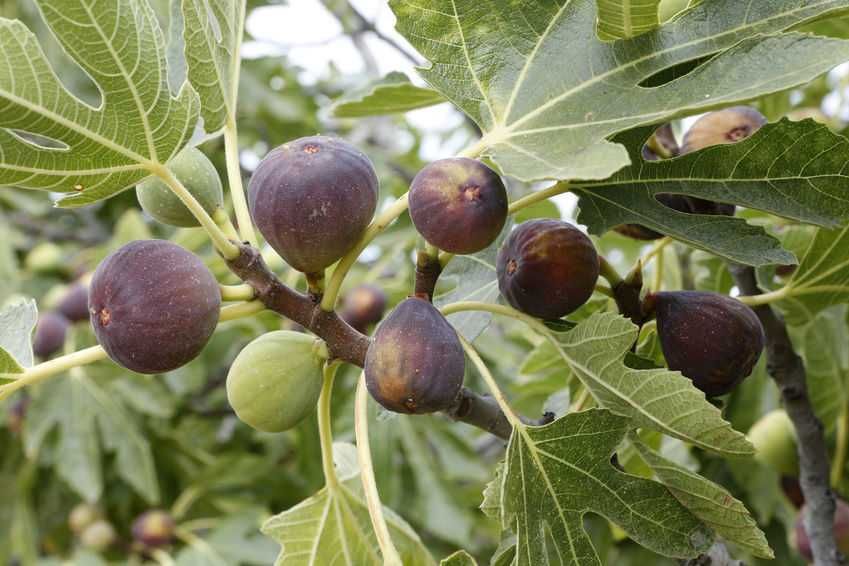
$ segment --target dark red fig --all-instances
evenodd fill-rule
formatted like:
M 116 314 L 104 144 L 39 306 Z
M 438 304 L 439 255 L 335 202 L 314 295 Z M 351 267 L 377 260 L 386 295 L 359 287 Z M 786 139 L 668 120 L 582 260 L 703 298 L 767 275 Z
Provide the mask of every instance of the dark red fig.
M 849 506 L 844 500 L 837 499 L 833 527 L 833 533 L 839 550 L 844 554 L 849 554 Z M 804 526 L 803 519 L 806 509 L 804 505 L 800 510 L 795 525 L 795 532 L 796 546 L 799 553 L 803 558 L 809 562 L 813 561 L 813 555 L 809 537 Z
M 544 319 L 557 319 L 569 314 L 587 302 L 594 290 L 599 274 L 599 258 L 590 238 L 573 226 L 563 221 L 546 219 L 538 219 L 522 223 L 510 234 L 500 250 L 497 259 L 497 274 L 500 291 L 510 305 L 523 312 Z
M 433 162 L 422 169 L 412 181 L 409 194 L 409 209 L 412 220 L 417 230 L 430 244 L 448 252 L 458 254 L 469 254 L 485 249 L 497 238 L 506 220 L 508 209 L 508 199 L 506 189 L 499 176 L 491 169 L 479 161 L 467 158 L 450 158 Z
M 441 313 L 427 300 L 411 296 L 399 304 L 379 326 L 366 356 L 365 371 L 367 387 L 373 398 L 385 408 L 394 412 L 421 414 L 443 410 L 449 407 L 457 398 L 463 383 L 465 363 L 464 352 L 456 332 Z
M 218 323 L 221 301 L 220 288 L 214 277 L 198 257 L 173 243 L 161 240 L 132 241 L 109 256 L 98 267 L 91 282 L 89 310 L 91 322 L 98 340 L 113 361 L 132 371 L 149 374 L 165 372 L 178 368 L 195 358 L 207 343 Z
M 172 516 L 166 511 L 157 509 L 153 509 L 145 512 L 136 518 L 132 524 L 132 535 L 135 541 L 148 548 L 154 548 L 164 546 L 172 542 L 174 536 L 175 526 L 175 522 Z
M 60 314 L 52 312 L 46 312 L 40 316 L 36 329 L 33 342 L 33 350 L 35 355 L 41 358 L 46 358 L 61 350 L 64 345 L 67 332 L 69 326 L 69 322 L 65 317 Z
M 343 296 L 343 307 L 340 313 L 341 318 L 354 328 L 363 333 L 369 326 L 380 321 L 385 311 L 387 300 L 385 293 L 378 286 L 367 284 L 363 284 L 352 289 Z
M 657 320 L 657 329 L 663 353 L 670 369 L 679 371 L 693 381 L 694 385 L 708 396 L 719 396 L 729 392 L 751 373 L 763 350 L 764 338 L 762 325 L 753 310 L 736 299 L 716 293 L 693 291 L 658 292 L 647 297 L 647 306 L 654 309 Z
M 57 310 L 71 322 L 78 322 L 89 319 L 88 302 L 88 287 L 80 281 L 71 285 L 64 296 L 59 302 Z
M 376 208 L 378 193 L 378 180 L 372 164 L 364 154 L 343 140 L 322 136 L 312 136 L 298 139 L 276 148 L 263 159 L 252 176 L 249 187 L 250 211 L 258 228 L 271 246 L 295 269 L 310 275 L 317 275 L 353 248 L 372 218 Z

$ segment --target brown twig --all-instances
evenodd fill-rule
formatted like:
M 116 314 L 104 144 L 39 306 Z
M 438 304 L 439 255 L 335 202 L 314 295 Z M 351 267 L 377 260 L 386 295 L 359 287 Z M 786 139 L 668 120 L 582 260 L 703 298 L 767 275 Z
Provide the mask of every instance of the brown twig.
M 809 398 L 806 381 L 806 372 L 803 361 L 795 351 L 783 319 L 768 305 L 760 305 L 753 308 L 764 327 L 767 349 L 767 368 L 770 375 L 779 387 L 786 411 L 794 426 L 797 435 L 800 471 L 800 484 L 806 501 L 804 521 L 815 561 L 816 566 L 834 566 L 847 563 L 837 547 L 833 533 L 835 498 L 830 486 L 830 465 L 822 424 L 815 414 Z M 756 295 L 761 294 L 753 267 L 731 264 L 729 268 L 741 293 L 745 295 Z

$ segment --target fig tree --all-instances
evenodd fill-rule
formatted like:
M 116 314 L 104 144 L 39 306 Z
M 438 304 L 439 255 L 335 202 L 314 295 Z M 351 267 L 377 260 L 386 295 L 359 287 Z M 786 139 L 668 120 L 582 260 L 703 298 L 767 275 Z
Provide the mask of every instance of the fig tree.
M 593 293 L 599 274 L 599 258 L 591 240 L 577 228 L 561 220 L 540 219 L 524 222 L 512 231 L 498 253 L 496 268 L 499 288 L 506 301 L 515 308 L 530 315 L 545 319 L 557 319 L 569 314 L 584 304 Z
M 47 358 L 59 351 L 64 345 L 69 324 L 68 320 L 60 314 L 52 312 L 46 312 L 39 317 L 33 341 L 33 351 L 35 355 L 41 358 Z
M 784 476 L 798 476 L 799 470 L 796 435 L 793 425 L 785 411 L 780 408 L 767 413 L 752 425 L 747 435 L 755 450 L 755 459 Z
M 98 341 L 113 361 L 132 371 L 150 374 L 171 371 L 184 365 L 195 358 L 207 343 L 218 323 L 221 301 L 220 286 L 200 258 L 177 245 L 163 240 L 132 241 L 107 257 L 96 270 L 91 283 L 89 301 L 90 319 Z
M 669 368 L 680 372 L 693 381 L 694 385 L 708 396 L 719 396 L 729 392 L 751 373 L 763 350 L 764 338 L 762 325 L 753 310 L 736 299 L 718 293 L 694 291 L 657 292 L 647 298 L 647 306 L 656 313 L 658 334 L 662 350 Z
M 449 407 L 457 398 L 463 383 L 465 364 L 464 352 L 456 332 L 441 313 L 427 300 L 416 297 L 410 297 L 401 302 L 384 320 L 378 327 L 367 353 L 364 367 L 367 387 L 373 398 L 388 410 L 400 413 L 421 414 L 443 410 Z
M 71 285 L 58 303 L 57 310 L 71 322 L 78 322 L 89 319 L 88 302 L 88 286 L 80 281 Z
M 259 337 L 246 346 L 235 359 L 228 373 L 226 387 L 228 400 L 240 420 L 257 430 L 265 432 L 281 432 L 292 428 L 304 419 L 315 407 L 322 387 L 323 342 L 309 335 L 291 331 L 275 331 Z
M 385 294 L 377 285 L 363 284 L 352 289 L 343 296 L 343 306 L 340 313 L 340 317 L 351 326 L 362 333 L 371 325 L 380 321 L 385 311 L 387 299 Z
M 365 155 L 343 140 L 322 136 L 313 136 L 298 139 L 276 148 L 262 160 L 252 176 L 249 186 L 249 197 L 251 214 L 258 228 L 267 241 L 292 267 L 307 274 L 320 274 L 354 247 L 371 220 L 376 208 L 378 193 L 378 180 L 371 162 Z
M 457 254 L 471 254 L 486 248 L 497 238 L 506 220 L 508 209 L 508 199 L 506 189 L 499 176 L 491 169 L 479 161 L 467 158 L 450 158 L 436 161 L 423 168 L 413 179 L 409 194 L 409 212 L 416 228 L 426 241 L 440 249 Z
M 833 532 L 838 548 L 844 555 L 849 554 L 849 505 L 841 499 L 837 499 L 834 517 L 833 528 Z M 798 513 L 795 525 L 794 534 L 797 550 L 802 557 L 810 563 L 814 560 L 810 541 L 805 528 L 803 519 L 806 509 L 804 505 Z
M 167 163 L 174 175 L 197 200 L 208 214 L 213 215 L 215 211 L 223 206 L 223 190 L 219 175 L 213 164 L 201 151 L 194 147 L 186 147 Z M 159 177 L 151 177 L 138 184 L 136 191 L 137 197 L 142 209 L 155 219 L 164 224 L 179 227 L 197 227 L 200 223 L 174 192 Z
M 164 546 L 168 544 L 173 540 L 175 528 L 175 522 L 171 514 L 166 511 L 158 509 L 154 509 L 145 512 L 139 516 L 133 521 L 131 529 L 132 535 L 135 541 L 148 548 L 154 548 Z

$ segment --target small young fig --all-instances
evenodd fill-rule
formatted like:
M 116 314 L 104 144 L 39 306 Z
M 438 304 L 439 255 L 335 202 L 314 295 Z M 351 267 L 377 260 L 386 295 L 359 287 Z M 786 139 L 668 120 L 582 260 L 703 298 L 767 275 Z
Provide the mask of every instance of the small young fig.
M 312 136 L 298 139 L 276 148 L 261 161 L 250 180 L 249 197 L 251 214 L 259 230 L 271 246 L 294 268 L 309 275 L 320 274 L 354 247 L 372 218 L 376 208 L 378 193 L 378 180 L 371 162 L 365 155 L 343 140 L 324 136 Z
M 792 423 L 783 409 L 776 409 L 767 413 L 752 425 L 747 435 L 755 450 L 755 459 L 770 468 L 785 476 L 798 476 L 799 471 L 797 449 L 796 434 Z
M 508 303 L 518 310 L 542 319 L 558 319 L 572 312 L 587 302 L 594 290 L 599 274 L 599 258 L 591 240 L 580 230 L 561 220 L 539 219 L 524 222 L 512 231 L 498 253 L 496 268 L 499 288 Z
M 151 374 L 171 371 L 184 365 L 195 358 L 207 343 L 218 323 L 221 301 L 220 286 L 200 258 L 177 245 L 163 240 L 132 241 L 109 256 L 97 268 L 91 282 L 89 302 L 90 319 L 99 343 L 116 363 L 135 372 Z
M 385 311 L 387 300 L 385 293 L 377 285 L 363 284 L 352 289 L 343 296 L 343 306 L 340 313 L 340 317 L 351 326 L 362 333 L 371 325 L 380 321 Z
M 88 286 L 81 282 L 76 282 L 69 287 L 65 294 L 58 303 L 57 310 L 71 322 L 78 322 L 89 319 L 88 302 Z
M 307 334 L 290 331 L 276 331 L 265 334 L 251 342 L 241 351 L 232 364 L 227 377 L 226 386 L 228 401 L 240 420 L 257 430 L 265 432 L 280 432 L 293 428 L 315 409 L 322 385 L 323 342 Z
M 68 517 L 68 525 L 72 532 L 78 535 L 82 533 L 85 529 L 103 517 L 101 510 L 97 506 L 82 502 L 73 507 Z
M 59 351 L 64 345 L 67 332 L 69 326 L 69 322 L 65 317 L 60 314 L 52 312 L 46 312 L 40 316 L 35 332 L 33 343 L 33 351 L 35 355 L 41 358 L 47 358 Z
M 132 535 L 135 541 L 147 548 L 156 548 L 169 544 L 174 539 L 175 523 L 174 518 L 166 511 L 158 509 L 153 509 L 143 513 L 133 521 L 131 529 Z
M 838 548 L 844 555 L 849 554 L 849 505 L 841 499 L 837 499 L 833 525 L 833 534 L 837 544 Z M 794 534 L 797 549 L 800 555 L 806 560 L 811 563 L 814 559 L 810 541 L 804 525 L 803 519 L 806 509 L 804 505 L 798 513 L 795 525 Z
M 409 194 L 409 211 L 415 227 L 428 243 L 448 252 L 458 254 L 471 254 L 486 248 L 497 238 L 506 220 L 508 209 L 508 199 L 506 189 L 499 176 L 491 169 L 479 161 L 467 158 L 450 158 L 436 161 L 423 168 L 413 179 Z
M 103 519 L 98 519 L 90 525 L 85 528 L 79 535 L 80 541 L 83 546 L 96 552 L 103 552 L 117 540 L 117 534 L 111 523 Z
M 194 147 L 186 147 L 168 162 L 168 166 L 174 175 L 197 200 L 208 214 L 213 215 L 215 211 L 223 206 L 223 190 L 219 175 L 213 164 L 201 151 Z M 150 177 L 139 183 L 136 190 L 137 198 L 143 210 L 156 220 L 164 224 L 179 227 L 197 227 L 200 223 L 174 192 L 159 177 Z
M 400 413 L 421 414 L 443 410 L 449 407 L 458 397 L 464 379 L 465 361 L 463 349 L 456 332 L 441 313 L 427 300 L 416 297 L 410 297 L 401 302 L 378 327 L 367 353 L 364 367 L 367 387 L 373 398 L 388 410 Z
M 657 292 L 647 298 L 647 306 L 654 309 L 662 351 L 670 369 L 679 371 L 693 381 L 694 385 L 708 396 L 717 396 L 727 394 L 746 377 L 750 375 L 761 354 L 764 344 L 763 327 L 753 310 L 736 299 L 718 293 L 694 291 Z

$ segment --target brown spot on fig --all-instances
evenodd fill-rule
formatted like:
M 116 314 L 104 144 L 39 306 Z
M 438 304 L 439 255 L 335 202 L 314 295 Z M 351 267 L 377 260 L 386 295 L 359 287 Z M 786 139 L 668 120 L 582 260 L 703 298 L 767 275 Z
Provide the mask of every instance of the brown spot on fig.
M 544 319 L 557 319 L 569 314 L 585 303 L 593 293 L 599 274 L 599 258 L 591 240 L 582 232 L 568 223 L 559 220 L 539 219 L 522 223 L 508 237 L 498 254 L 496 267 L 500 291 L 509 304 L 525 313 Z
M 429 301 L 416 297 L 410 297 L 399 304 L 379 326 L 366 356 L 365 367 L 366 384 L 371 395 L 385 408 L 394 412 L 422 414 L 446 409 L 457 399 L 463 382 L 465 363 L 464 352 L 456 332 L 441 313 Z

